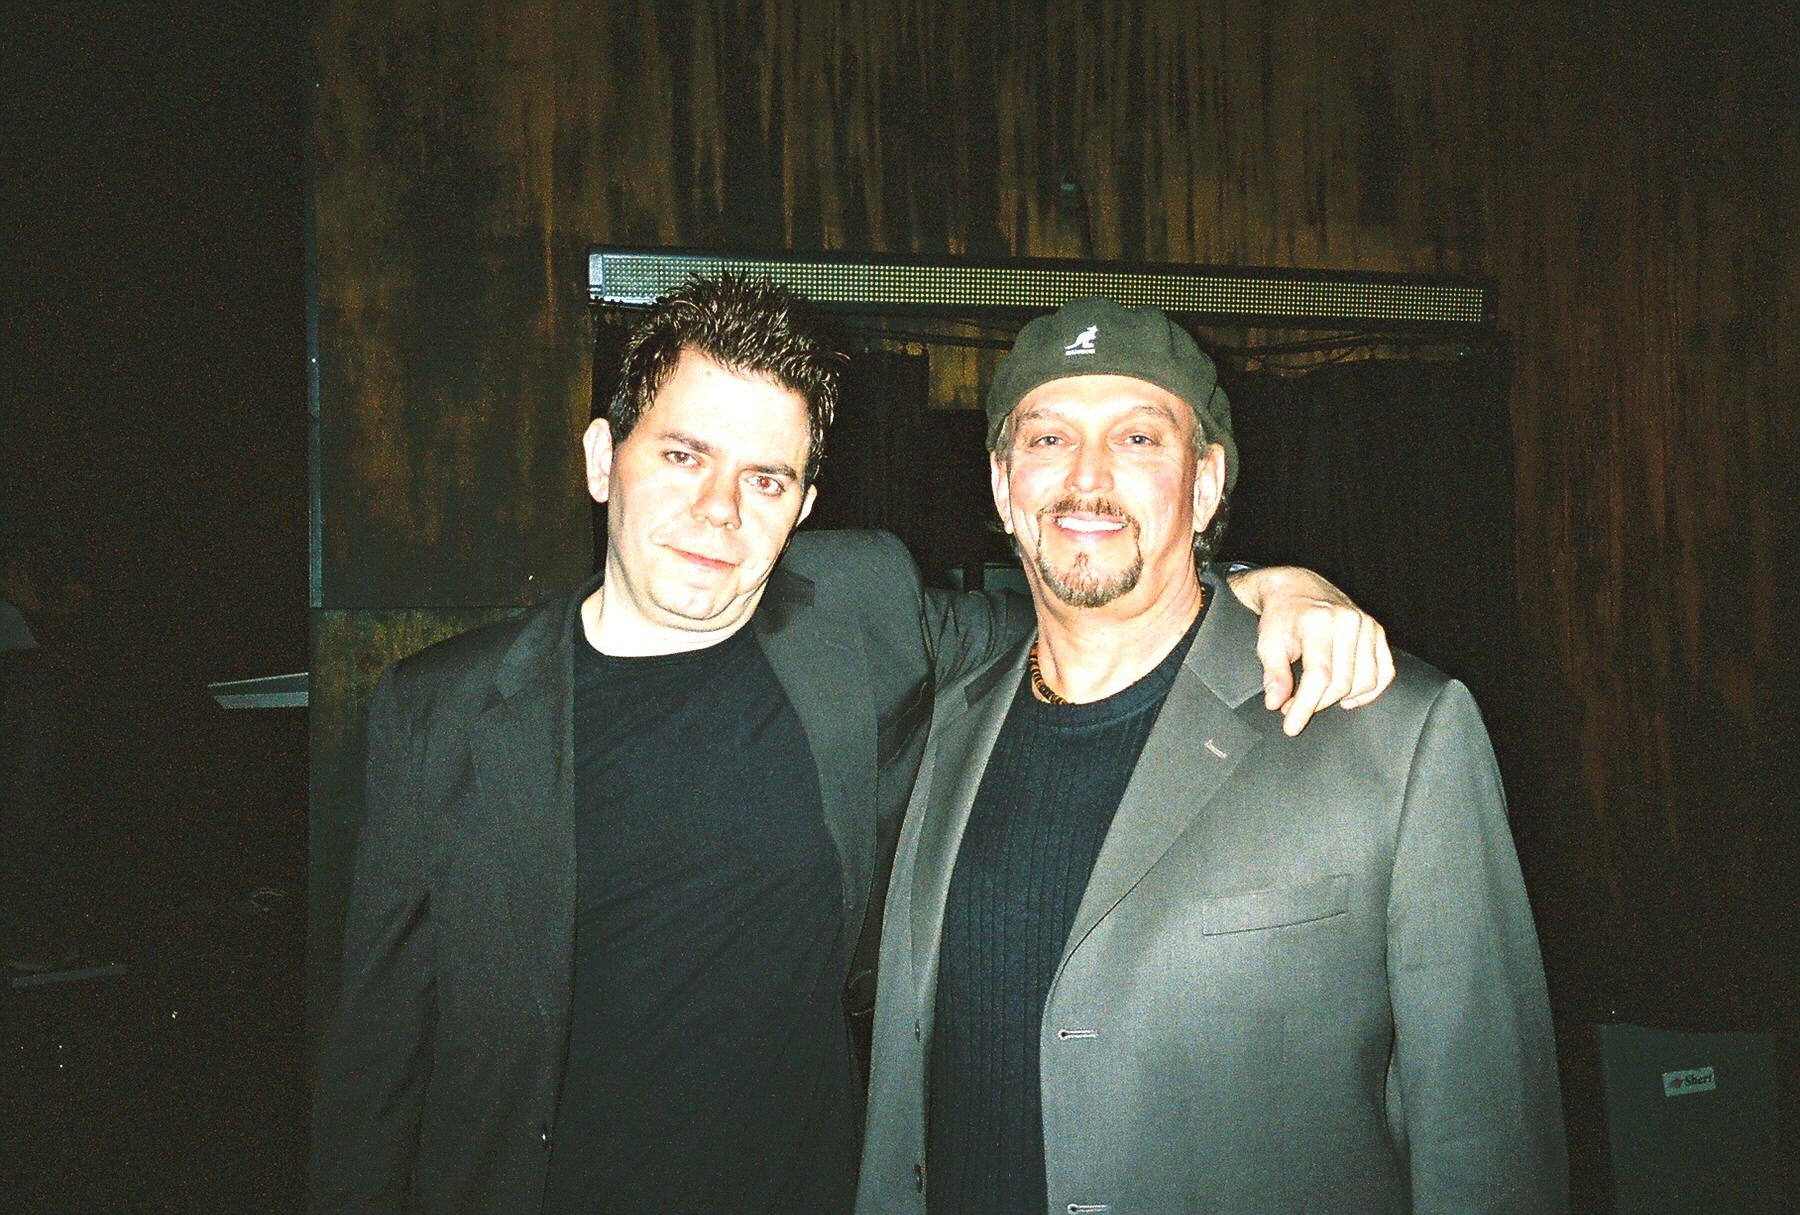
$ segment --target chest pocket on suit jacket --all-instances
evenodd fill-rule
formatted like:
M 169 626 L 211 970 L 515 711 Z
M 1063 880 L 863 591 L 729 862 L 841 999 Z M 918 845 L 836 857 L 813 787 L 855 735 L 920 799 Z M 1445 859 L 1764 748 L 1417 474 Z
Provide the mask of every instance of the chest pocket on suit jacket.
M 1203 934 L 1210 936 L 1244 932 L 1319 921 L 1347 912 L 1350 877 L 1337 873 L 1294 885 L 1232 895 L 1203 898 L 1201 902 L 1201 925 Z

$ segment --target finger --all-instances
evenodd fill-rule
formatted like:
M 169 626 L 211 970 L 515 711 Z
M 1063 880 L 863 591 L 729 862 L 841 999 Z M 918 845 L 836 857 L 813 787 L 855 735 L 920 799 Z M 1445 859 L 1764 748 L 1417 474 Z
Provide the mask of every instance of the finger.
M 1374 622 L 1367 614 L 1363 614 L 1358 621 L 1354 646 L 1353 668 L 1347 694 L 1340 703 L 1345 707 L 1352 707 L 1373 690 L 1377 680 L 1377 660 L 1376 656 Z
M 1273 634 L 1263 635 L 1259 633 L 1256 650 L 1263 669 L 1263 682 L 1265 693 L 1265 707 L 1271 710 L 1279 709 L 1291 696 L 1294 686 L 1292 662 L 1295 655 L 1287 637 Z
M 1343 702 L 1343 708 L 1357 708 L 1367 704 L 1378 698 L 1395 678 L 1395 666 L 1391 648 L 1388 642 L 1384 626 L 1377 621 L 1372 623 L 1373 673 L 1373 685 L 1365 692 L 1360 692 Z
M 1283 731 L 1289 738 L 1298 735 L 1318 709 L 1327 686 L 1327 678 L 1323 668 L 1325 664 L 1317 661 L 1310 661 L 1303 657 L 1301 677 L 1297 687 L 1283 709 Z
M 1328 707 L 1339 702 L 1352 691 L 1356 662 L 1356 653 L 1359 629 L 1364 614 L 1354 610 L 1347 614 L 1340 610 L 1334 612 L 1332 622 L 1332 648 L 1330 668 L 1327 672 L 1327 688 L 1319 708 Z

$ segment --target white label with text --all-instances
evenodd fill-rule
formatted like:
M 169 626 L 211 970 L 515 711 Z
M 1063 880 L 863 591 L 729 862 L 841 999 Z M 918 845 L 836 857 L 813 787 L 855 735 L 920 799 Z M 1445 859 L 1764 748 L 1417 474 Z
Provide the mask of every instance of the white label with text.
M 1663 1073 L 1662 1080 L 1665 1097 L 1671 1097 L 1715 1090 L 1717 1086 L 1715 1069 L 1710 1066 L 1700 1068 L 1674 1071 Z

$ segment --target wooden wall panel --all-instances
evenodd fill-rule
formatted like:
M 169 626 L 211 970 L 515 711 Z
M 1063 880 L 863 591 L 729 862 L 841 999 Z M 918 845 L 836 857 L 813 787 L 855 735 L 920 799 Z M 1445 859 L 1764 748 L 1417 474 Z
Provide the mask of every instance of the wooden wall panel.
M 376 608 L 533 602 L 581 563 L 586 513 L 570 451 L 587 415 L 587 332 L 580 264 L 585 235 L 555 219 L 555 116 L 542 49 L 557 45 L 526 15 L 456 5 L 453 17 L 419 5 L 345 6 L 322 20 L 313 128 L 320 352 L 322 607 Z
M 1071 256 L 1491 275 L 1516 352 L 1513 411 L 1526 680 L 1542 700 L 1525 839 L 1553 953 L 1582 958 L 1594 1003 L 1652 1002 L 1688 1021 L 1760 1022 L 1793 988 L 1765 958 L 1771 932 L 1792 941 L 1793 910 L 1783 891 L 1794 844 L 1794 594 L 1800 159 L 1793 6 L 1270 0 L 966 0 L 501 2 L 332 1 L 318 18 L 316 140 L 327 605 L 514 604 L 583 573 L 590 553 L 572 442 L 589 404 L 581 250 L 596 242 Z

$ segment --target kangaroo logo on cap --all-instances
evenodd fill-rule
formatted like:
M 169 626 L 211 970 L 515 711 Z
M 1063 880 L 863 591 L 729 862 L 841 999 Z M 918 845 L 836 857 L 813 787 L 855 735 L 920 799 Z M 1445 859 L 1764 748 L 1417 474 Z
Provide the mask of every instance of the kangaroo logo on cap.
M 1097 337 L 1098 325 L 1090 325 L 1076 336 L 1074 340 L 1063 348 L 1064 356 L 1085 355 L 1095 353 L 1095 344 Z

